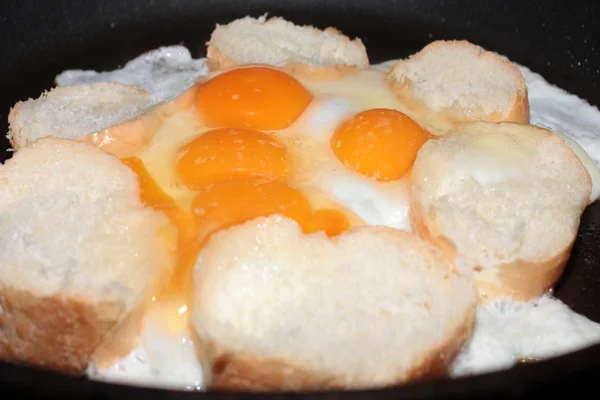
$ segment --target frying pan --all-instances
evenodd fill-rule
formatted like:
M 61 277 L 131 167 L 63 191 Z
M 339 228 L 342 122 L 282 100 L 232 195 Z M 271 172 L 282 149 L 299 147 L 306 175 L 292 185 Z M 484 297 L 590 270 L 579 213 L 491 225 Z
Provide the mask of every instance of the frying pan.
M 0 7 L 0 131 L 7 132 L 7 112 L 16 101 L 37 96 L 50 86 L 57 73 L 72 68 L 103 70 L 115 69 L 142 52 L 164 45 L 184 43 L 196 57 L 204 56 L 204 45 L 216 23 L 223 23 L 247 15 L 258 16 L 266 12 L 286 18 L 300 24 L 311 24 L 320 27 L 335 26 L 348 35 L 362 37 L 372 63 L 407 56 L 435 39 L 465 39 L 502 54 L 542 75 L 549 81 L 595 104 L 600 106 L 600 15 L 596 1 L 445 0 L 298 0 L 294 1 L 178 0 L 131 1 L 119 0 L 63 0 L 51 2 L 23 0 L 4 2 Z M 273 398 L 376 399 L 526 398 L 548 396 L 576 396 L 600 378 L 600 345 L 542 362 L 519 365 L 511 370 L 462 379 L 420 383 L 377 391 L 272 395 Z M 0 364 L 0 389 L 3 397 L 82 399 L 254 399 L 262 395 L 219 393 L 190 393 L 107 384 L 65 376 L 35 368 Z M 555 291 L 556 296 L 577 312 L 600 323 L 600 203 L 594 203 L 586 208 L 569 264 Z M 9 147 L 4 139 L 1 146 Z

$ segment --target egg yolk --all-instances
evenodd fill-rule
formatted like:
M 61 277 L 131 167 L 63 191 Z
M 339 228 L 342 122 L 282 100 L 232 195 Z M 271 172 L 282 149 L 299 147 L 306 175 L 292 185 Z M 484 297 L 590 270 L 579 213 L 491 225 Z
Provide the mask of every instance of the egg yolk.
M 290 158 L 289 153 L 285 146 L 272 136 L 254 129 L 240 128 L 224 128 L 209 131 L 201 135 L 183 147 L 176 156 L 176 171 L 179 178 L 185 185 L 191 188 L 201 188 L 209 184 L 228 179 L 244 177 L 261 176 L 277 180 L 288 180 L 290 173 Z
M 157 185 L 140 159 L 136 157 L 121 158 L 121 161 L 132 169 L 138 176 L 140 188 L 140 198 L 144 204 L 158 211 L 164 212 L 172 221 L 175 225 L 179 233 L 179 247 L 185 247 L 185 243 L 195 239 L 196 233 L 194 221 L 191 214 L 183 209 Z
M 321 209 L 314 212 L 310 220 L 305 223 L 303 228 L 305 233 L 312 233 L 320 231 L 324 231 L 329 236 L 336 236 L 348 229 L 350 224 L 346 216 L 341 212 L 337 210 L 327 209 Z
M 336 210 L 323 209 L 314 213 L 308 200 L 299 190 L 279 181 L 251 178 L 223 181 L 210 186 L 200 192 L 192 203 L 192 210 L 195 215 L 200 237 L 206 238 L 211 234 L 219 230 L 262 216 L 278 214 L 296 221 L 306 234 L 322 230 L 331 235 L 339 234 L 350 226 L 347 218 L 341 213 Z
M 210 127 L 248 127 L 258 129 L 274 130 L 287 128 L 299 117 L 312 100 L 312 95 L 300 82 L 291 76 L 277 69 L 266 67 L 247 67 L 232 70 L 221 74 L 214 77 L 199 87 L 196 99 L 196 105 L 197 109 L 203 117 L 205 124 Z
M 331 147 L 337 158 L 348 167 L 364 175 L 380 181 L 388 181 L 400 178 L 407 172 L 412 165 L 421 146 L 429 139 L 430 135 L 413 120 L 399 111 L 388 109 L 370 109 L 357 114 L 337 127 L 331 139 Z
M 164 192 L 151 176 L 140 159 L 135 157 L 131 157 L 120 160 L 134 170 L 138 176 L 140 184 L 140 198 L 144 204 L 158 211 L 164 212 L 176 226 L 178 233 L 176 264 L 170 284 L 166 285 L 162 292 L 154 294 L 154 297 L 162 299 L 175 298 L 175 310 L 180 309 L 182 305 L 189 304 L 189 297 L 191 281 L 190 275 L 201 245 L 197 238 L 197 231 L 195 221 L 191 213 L 186 211 Z M 177 323 L 171 318 L 172 325 L 177 326 L 182 323 Z

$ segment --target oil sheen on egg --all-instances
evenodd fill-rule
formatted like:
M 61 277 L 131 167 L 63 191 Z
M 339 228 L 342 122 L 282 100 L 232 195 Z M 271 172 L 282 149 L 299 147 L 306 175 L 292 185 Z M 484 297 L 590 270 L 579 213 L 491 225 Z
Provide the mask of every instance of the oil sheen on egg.
M 280 97 L 282 119 L 274 120 L 264 113 L 249 119 L 226 104 L 236 101 L 233 93 L 220 99 L 208 90 L 201 101 L 218 114 L 211 119 L 202 118 L 196 110 L 197 104 L 192 104 L 165 118 L 147 149 L 133 154 L 128 162 L 148 177 L 145 189 L 147 200 L 174 220 L 182 232 L 193 231 L 206 215 L 211 214 L 217 223 L 204 227 L 208 232 L 223 226 L 226 215 L 219 211 L 218 203 L 232 194 L 248 200 L 249 204 L 235 203 L 233 196 L 227 207 L 249 208 L 251 214 L 279 207 L 301 220 L 308 231 L 323 229 L 330 225 L 344 229 L 362 224 L 383 225 L 409 230 L 408 182 L 405 175 L 389 180 L 376 164 L 359 162 L 361 155 L 351 147 L 361 147 L 350 139 L 348 148 L 336 152 L 331 144 L 338 126 L 362 111 L 377 108 L 394 109 L 413 116 L 397 99 L 385 83 L 384 68 L 375 67 L 334 81 L 300 81 L 302 88 L 292 84 L 290 93 L 296 93 L 289 104 L 285 95 Z M 464 349 L 451 370 L 457 376 L 510 367 L 519 359 L 548 356 L 600 341 L 600 325 L 574 313 L 556 299 L 546 296 L 529 304 L 508 301 L 479 307 L 474 337 L 470 345 Z M 152 386 L 202 389 L 202 369 L 197 360 L 192 334 L 187 327 L 186 274 L 175 278 L 175 286 L 158 296 L 146 319 L 145 328 L 139 337 L 139 346 L 126 357 L 107 369 L 99 370 L 90 365 L 89 376 L 96 379 Z M 209 188 L 196 188 L 183 184 L 176 166 L 185 153 L 181 150 L 208 131 L 219 128 L 219 119 L 234 121 L 234 128 L 253 129 L 269 134 L 274 140 L 273 158 L 262 158 L 245 148 L 235 152 L 235 158 L 217 157 L 204 165 L 214 165 L 213 172 L 222 168 L 216 163 L 231 163 L 241 174 L 240 184 L 216 182 Z M 587 167 L 597 189 L 599 175 L 596 165 L 600 160 L 600 154 L 591 154 L 592 162 L 577 144 L 577 137 L 570 137 L 570 144 Z M 526 79 L 531 78 L 530 98 L 552 92 L 554 102 L 559 103 L 567 98 L 550 90 L 551 86 L 536 76 L 524 74 Z M 256 133 L 234 132 L 241 145 L 249 144 L 248 148 L 263 148 L 265 143 L 252 143 L 253 137 L 262 140 Z M 148 73 L 145 68 L 137 72 L 128 67 L 128 74 L 144 81 L 158 81 L 162 75 L 150 71 L 149 80 L 139 76 Z M 290 84 L 265 72 L 272 83 L 267 92 Z M 180 254 L 179 264 L 188 267 L 194 259 L 194 251 Z M 256 181 L 264 178 L 272 165 L 280 183 Z M 216 175 L 203 175 L 198 177 L 189 176 L 188 184 L 211 181 Z M 536 103 L 532 101 L 532 115 L 541 120 L 551 109 L 536 109 Z M 387 140 L 376 137 L 369 144 L 376 153 Z M 171 93 L 199 90 L 190 86 L 165 91 Z M 556 124 L 568 138 L 568 120 Z M 201 246 L 183 237 L 180 247 Z M 77 83 L 77 71 L 70 71 L 68 83 Z M 111 73 L 104 73 L 94 78 L 111 81 Z M 252 171 L 243 172 L 242 164 L 249 160 Z M 255 106 L 251 100 L 237 110 Z M 233 209 L 241 219 L 249 214 Z M 591 115 L 600 122 L 600 113 L 596 110 Z M 153 54 L 152 65 L 160 66 Z M 286 124 L 286 119 L 298 119 Z M 117 75 L 122 81 L 122 70 Z

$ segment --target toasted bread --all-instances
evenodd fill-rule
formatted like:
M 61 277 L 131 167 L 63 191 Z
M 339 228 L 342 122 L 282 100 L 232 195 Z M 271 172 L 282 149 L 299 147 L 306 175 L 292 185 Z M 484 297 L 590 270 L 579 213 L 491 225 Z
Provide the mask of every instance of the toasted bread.
M 465 266 L 473 270 L 482 299 L 508 297 L 518 300 L 526 300 L 540 296 L 554 285 L 561 275 L 577 233 L 581 214 L 588 203 L 591 189 L 590 175 L 572 150 L 555 134 L 542 128 L 514 123 L 475 122 L 464 126 L 452 135 L 427 142 L 419 151 L 411 173 L 411 226 L 417 234 L 437 245 L 452 259 L 458 256 Z
M 0 360 L 35 365 L 75 374 L 84 372 L 95 352 L 100 351 L 104 357 L 116 357 L 127 351 L 140 327 L 142 312 L 150 296 L 170 274 L 173 265 L 176 231 L 166 216 L 142 206 L 136 174 L 113 156 L 88 144 L 66 139 L 44 138 L 26 145 L 0 168 L 0 312 Z
M 382 227 L 358 227 L 330 240 L 324 233 L 304 235 L 296 222 L 274 214 L 216 233 L 200 254 L 195 267 L 193 308 L 191 318 L 201 346 L 200 356 L 204 366 L 206 383 L 213 389 L 244 390 L 287 390 L 350 389 L 385 386 L 444 373 L 452 360 L 471 333 L 473 313 L 477 298 L 472 278 L 463 274 L 430 244 L 405 231 Z
M 309 79 L 331 79 L 368 67 L 369 62 L 365 47 L 359 39 L 351 40 L 333 27 L 322 31 L 311 26 L 298 26 L 281 18 L 275 17 L 268 19 L 263 16 L 258 18 L 246 17 L 235 20 L 225 25 L 217 25 L 207 45 L 207 62 L 210 70 L 216 71 L 249 64 L 264 64 L 282 68 L 286 72 Z
M 436 124 L 441 128 L 437 134 L 447 134 L 455 124 L 470 121 L 485 121 L 498 122 L 503 121 L 529 123 L 529 109 L 527 89 L 524 78 L 515 65 L 493 53 L 466 41 L 436 41 L 427 45 L 419 52 L 404 60 L 398 61 L 388 73 L 388 80 L 397 97 L 412 110 L 423 115 L 429 119 L 439 120 Z

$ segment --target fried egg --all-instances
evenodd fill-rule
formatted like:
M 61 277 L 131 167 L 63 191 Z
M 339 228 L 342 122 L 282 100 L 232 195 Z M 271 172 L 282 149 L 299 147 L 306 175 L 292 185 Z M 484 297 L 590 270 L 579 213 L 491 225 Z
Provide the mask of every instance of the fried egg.
M 157 103 L 178 98 L 178 111 L 161 117 L 161 125 L 146 148 L 134 151 L 122 160 L 139 174 L 143 201 L 170 216 L 180 232 L 177 273 L 166 290 L 156 295 L 137 348 L 126 357 L 105 369 L 90 365 L 89 376 L 95 379 L 165 387 L 202 389 L 202 369 L 196 358 L 192 332 L 188 331 L 187 309 L 189 302 L 191 269 L 199 250 L 212 233 L 255 217 L 278 213 L 293 219 L 307 232 L 324 231 L 332 237 L 355 225 L 382 225 L 410 231 L 408 174 L 420 146 L 432 136 L 409 115 L 385 82 L 385 71 L 391 62 L 334 80 L 312 81 L 294 77 L 274 68 L 263 66 L 248 66 L 208 75 L 202 60 L 193 60 L 185 48 L 174 46 L 147 53 L 115 72 L 69 71 L 59 76 L 60 85 L 97 81 L 117 81 L 141 86 L 152 92 Z M 600 326 L 573 313 L 558 300 L 548 297 L 541 303 L 549 306 L 487 306 L 478 309 L 477 326 L 473 342 L 459 357 L 452 371 L 455 376 L 509 367 L 519 359 L 534 355 L 552 355 L 600 340 Z M 553 320 L 573 327 L 558 330 L 566 340 L 545 339 L 537 343 L 534 352 L 528 351 L 527 343 L 553 328 L 546 317 L 547 309 L 564 316 Z M 588 169 L 597 189 L 600 175 L 596 165 L 575 141 L 567 141 Z M 503 320 L 510 322 L 511 329 L 496 329 Z M 500 348 L 499 343 L 508 339 L 517 344 Z M 526 333 L 525 338 L 513 333 L 521 330 Z
M 128 357 L 107 370 L 93 370 L 90 374 L 106 379 L 117 379 L 123 369 L 136 371 L 140 377 L 140 368 L 124 366 L 145 362 L 160 357 L 160 353 L 152 353 L 153 343 L 164 341 L 167 348 L 180 340 L 183 347 L 191 347 L 187 308 L 191 294 L 191 270 L 198 253 L 212 233 L 256 217 L 278 214 L 294 219 L 306 233 L 323 231 L 331 237 L 358 225 L 385 225 L 410 231 L 408 174 L 419 148 L 432 136 L 416 122 L 398 109 L 402 107 L 386 84 L 384 74 L 373 70 L 358 72 L 338 86 L 329 81 L 315 82 L 298 79 L 275 68 L 264 66 L 247 66 L 202 77 L 202 83 L 188 88 L 177 100 L 178 111 L 161 115 L 161 125 L 146 147 L 131 151 L 121 160 L 139 174 L 142 200 L 148 205 L 164 212 L 171 218 L 179 230 L 178 263 L 173 281 L 164 292 L 156 293 L 153 308 L 148 312 L 146 333 L 141 339 L 142 354 Z M 197 372 L 195 378 L 188 379 L 188 386 L 196 388 L 201 380 L 199 370 L 188 361 L 181 362 Z M 165 362 L 151 368 L 158 369 L 171 364 Z M 180 89 L 165 91 L 176 94 Z M 160 376 L 172 376 L 167 371 Z

